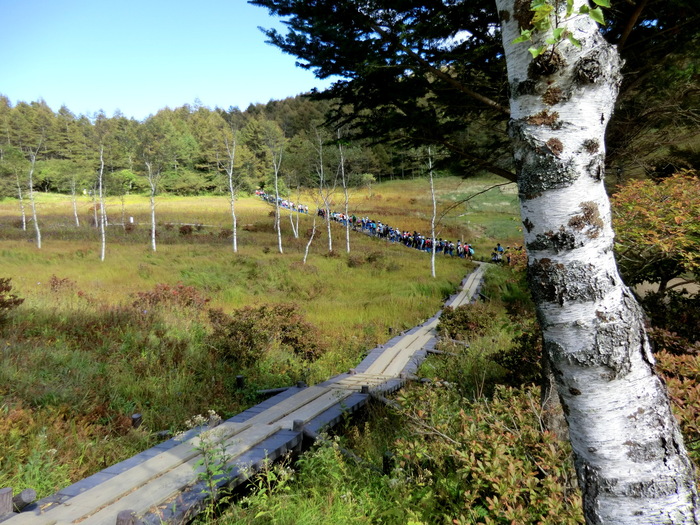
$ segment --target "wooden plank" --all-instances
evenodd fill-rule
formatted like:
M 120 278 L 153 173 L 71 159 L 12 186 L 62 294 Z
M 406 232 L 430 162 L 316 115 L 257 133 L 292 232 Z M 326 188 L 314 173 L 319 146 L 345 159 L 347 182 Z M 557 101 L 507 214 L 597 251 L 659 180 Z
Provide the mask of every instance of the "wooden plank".
M 413 343 L 410 349 L 408 349 L 390 363 L 383 372 L 385 375 L 397 377 L 406 367 L 416 353 L 423 349 L 424 346 L 434 337 L 431 332 L 427 332 Z
M 384 352 L 379 358 L 375 360 L 366 372 L 372 374 L 382 374 L 387 365 L 398 355 L 416 339 L 419 335 L 413 334 L 404 336 L 398 344 Z
M 294 420 L 301 420 L 307 422 L 322 413 L 329 408 L 347 398 L 355 392 L 351 390 L 347 390 L 333 389 L 317 399 L 314 403 L 310 403 L 289 414 L 276 422 L 283 428 L 291 430 Z
M 290 398 L 286 399 L 262 413 L 255 416 L 246 422 L 250 424 L 270 424 L 286 416 L 327 393 L 330 389 L 326 387 L 321 387 L 313 386 L 305 389 Z
M 80 521 L 80 525 L 114 525 L 115 516 L 121 511 L 130 509 L 135 511 L 137 515 L 141 515 L 162 502 L 178 494 L 189 484 L 195 481 L 198 471 L 202 471 L 202 467 L 196 470 L 195 465 L 200 458 L 196 457 L 153 479 L 143 486 L 109 505 Z M 255 425 L 226 441 L 226 454 L 233 458 L 237 457 L 253 448 L 280 429 L 280 425 Z
M 131 490 L 166 471 L 174 468 L 178 465 L 195 458 L 198 454 L 193 448 L 199 444 L 199 437 L 195 437 L 180 445 L 159 454 L 97 486 L 73 497 L 64 503 L 53 508 L 43 515 L 24 515 L 24 521 L 7 520 L 6 525 L 42 525 L 53 523 L 65 517 L 70 518 L 76 512 L 86 513 L 93 509 L 112 503 Z M 225 430 L 225 436 L 231 437 L 255 425 L 265 425 L 285 416 L 326 393 L 329 389 L 309 387 L 292 396 L 288 397 L 266 411 L 254 416 L 243 423 L 226 422 L 215 428 Z

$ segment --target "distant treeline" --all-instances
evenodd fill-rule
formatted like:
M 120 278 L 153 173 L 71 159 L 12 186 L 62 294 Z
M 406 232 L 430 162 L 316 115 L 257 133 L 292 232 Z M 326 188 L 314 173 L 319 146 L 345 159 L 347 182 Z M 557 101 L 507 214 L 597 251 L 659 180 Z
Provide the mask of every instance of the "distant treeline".
M 97 173 L 102 171 L 106 195 L 121 195 L 131 192 L 150 191 L 148 172 L 156 164 L 160 171 L 157 192 L 184 195 L 229 192 L 229 174 L 234 171 L 238 192 L 270 187 L 274 170 L 271 141 L 277 144 L 282 136 L 283 148 L 280 174 L 284 188 L 317 186 L 319 173 L 323 173 L 327 184 L 338 169 L 337 142 L 343 141 L 345 168 L 351 184 L 361 184 L 369 180 L 415 177 L 424 169 L 424 161 L 417 152 L 384 144 L 371 144 L 365 140 L 349 140 L 345 130 L 332 129 L 324 125 L 330 101 L 315 101 L 303 96 L 249 106 L 245 111 L 232 107 L 227 110 L 194 105 L 163 109 L 141 121 L 126 117 L 118 112 L 110 117 L 101 112 L 88 116 L 76 115 L 63 105 L 56 113 L 42 100 L 12 104 L 7 97 L 0 95 L 0 196 L 11 197 L 22 191 L 31 176 L 34 191 L 69 193 L 87 193 L 96 191 Z

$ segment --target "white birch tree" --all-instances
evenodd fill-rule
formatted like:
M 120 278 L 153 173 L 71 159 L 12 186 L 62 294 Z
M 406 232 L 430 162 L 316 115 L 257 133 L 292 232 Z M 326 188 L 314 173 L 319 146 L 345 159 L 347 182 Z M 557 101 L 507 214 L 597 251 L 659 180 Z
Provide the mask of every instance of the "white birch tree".
M 161 118 L 157 115 L 149 117 L 139 130 L 140 134 L 139 153 L 145 167 L 145 175 L 150 189 L 149 194 L 151 222 L 151 248 L 154 253 L 157 249 L 156 236 L 156 197 L 164 171 L 175 164 L 177 148 L 173 136 L 172 123 L 165 118 Z
M 15 170 L 15 175 L 18 195 L 18 199 L 20 208 L 21 218 L 22 230 L 26 232 L 27 226 L 26 212 L 24 202 L 22 188 L 22 184 L 20 183 L 19 172 Z
M 316 129 L 315 134 L 314 146 L 317 154 L 317 160 L 315 168 L 317 179 L 319 196 L 321 201 L 327 231 L 328 247 L 328 253 L 333 253 L 333 244 L 331 224 L 331 207 L 336 186 L 337 178 L 335 178 L 330 183 L 327 178 L 324 154 L 324 137 L 320 130 Z
M 510 134 L 513 142 L 528 260 L 528 277 L 544 336 L 545 345 L 568 422 L 586 519 L 589 524 L 621 524 L 700 523 L 694 473 L 671 409 L 667 391 L 654 369 L 654 360 L 645 330 L 643 313 L 619 275 L 613 255 L 613 236 L 610 207 L 603 182 L 605 153 L 604 134 L 614 106 L 621 78 L 619 52 L 603 39 L 593 18 L 602 16 L 598 10 L 590 17 L 587 1 L 545 3 L 553 9 L 531 34 L 534 59 L 526 44 L 513 42 L 521 36 L 521 29 L 531 30 L 533 13 L 530 2 L 497 0 L 511 94 Z M 578 45 L 566 41 L 569 35 Z
M 435 230 L 437 211 L 437 207 L 436 196 L 434 186 L 432 154 L 431 148 L 429 146 L 428 151 L 428 168 L 430 188 L 432 208 L 430 237 L 431 239 L 431 277 L 436 278 L 435 256 L 436 254 L 435 239 Z
M 271 121 L 265 121 L 263 127 L 264 139 L 272 164 L 275 198 L 275 229 L 277 233 L 278 247 L 279 254 L 283 253 L 281 226 L 280 221 L 281 216 L 280 209 L 280 173 L 282 160 L 286 141 L 284 133 L 278 125 Z
M 349 196 L 348 179 L 346 173 L 345 158 L 343 148 L 343 144 L 341 136 L 341 130 L 337 129 L 337 138 L 339 154 L 339 169 L 341 177 L 341 183 L 343 188 L 344 202 L 345 227 L 346 247 L 346 252 L 350 254 L 350 231 L 349 208 Z
M 42 241 L 41 232 L 38 221 L 35 196 L 34 193 L 34 182 L 33 177 L 35 169 L 38 152 L 41 147 L 42 141 L 40 141 L 36 149 L 29 152 L 30 162 L 28 173 L 28 191 L 31 211 L 32 213 L 32 220 L 34 225 L 36 237 L 36 244 L 38 249 L 41 249 L 42 245 Z
M 236 129 L 221 119 L 222 123 L 219 129 L 221 135 L 220 140 L 223 147 L 222 151 L 223 155 L 218 158 L 219 167 L 223 169 L 226 174 L 232 224 L 232 249 L 234 253 L 238 253 L 236 202 L 238 187 L 238 181 L 236 177 L 236 156 L 238 145 L 238 133 Z
M 99 228 L 101 241 L 100 258 L 101 262 L 105 260 L 106 244 L 106 216 L 104 190 L 104 169 L 105 165 L 104 160 L 104 145 L 100 143 L 99 152 L 98 185 Z

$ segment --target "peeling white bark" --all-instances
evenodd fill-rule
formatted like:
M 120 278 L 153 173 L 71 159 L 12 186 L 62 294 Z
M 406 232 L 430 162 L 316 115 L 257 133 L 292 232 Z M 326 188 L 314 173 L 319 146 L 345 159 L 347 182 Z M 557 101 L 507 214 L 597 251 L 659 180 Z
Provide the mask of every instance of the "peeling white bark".
M 556 46 L 556 56 L 545 54 L 533 62 L 525 44 L 511 44 L 520 33 L 519 25 L 528 18 L 530 2 L 498 0 L 512 98 L 510 131 L 513 139 L 528 260 L 530 285 L 567 420 L 588 523 L 647 524 L 700 522 L 693 467 L 687 455 L 663 384 L 656 374 L 641 310 L 619 276 L 614 258 L 610 207 L 603 183 L 604 135 L 617 96 L 621 64 L 617 52 L 603 40 L 594 21 L 583 15 L 562 22 L 583 45 L 580 49 L 565 41 Z M 536 35 L 535 48 L 549 35 Z M 575 11 L 584 2 L 575 0 Z

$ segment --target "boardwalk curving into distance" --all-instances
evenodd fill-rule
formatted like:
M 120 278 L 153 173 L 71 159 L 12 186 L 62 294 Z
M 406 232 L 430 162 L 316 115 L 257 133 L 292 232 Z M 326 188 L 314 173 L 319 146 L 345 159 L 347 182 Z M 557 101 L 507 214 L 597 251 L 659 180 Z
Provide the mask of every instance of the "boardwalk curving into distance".
M 344 417 L 367 404 L 371 393 L 385 394 L 400 389 L 409 374 L 413 374 L 437 341 L 435 330 L 439 317 L 439 313 L 422 324 L 376 348 L 354 369 L 317 385 L 308 387 L 293 387 L 229 419 L 214 428 L 212 435 L 224 442 L 232 471 L 217 484 L 234 487 L 242 483 L 269 461 L 274 460 L 293 450 L 299 451 L 304 441 L 304 431 L 313 433 L 331 427 Z M 207 427 L 192 430 L 177 440 L 171 439 L 118 464 L 114 465 L 35 503 L 21 513 L 3 521 L 1 525 L 116 525 L 118 515 L 126 523 L 141 523 L 150 525 L 185 522 L 202 508 L 206 494 L 204 483 L 197 479 L 197 464 L 201 457 L 199 449 L 200 435 Z M 477 294 L 485 267 L 479 264 L 463 281 L 459 292 L 448 299 L 445 305 L 454 307 L 470 303 Z M 124 519 L 125 510 L 133 512 L 136 517 L 133 521 Z

